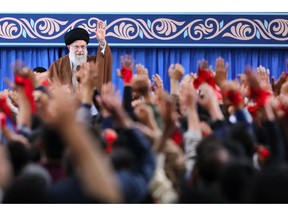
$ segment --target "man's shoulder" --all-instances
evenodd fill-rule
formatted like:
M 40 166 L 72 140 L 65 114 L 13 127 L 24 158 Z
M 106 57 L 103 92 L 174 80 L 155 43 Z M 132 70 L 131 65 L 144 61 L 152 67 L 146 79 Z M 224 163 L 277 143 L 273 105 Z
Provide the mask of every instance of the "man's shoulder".
M 50 67 L 54 65 L 64 64 L 63 63 L 63 62 L 67 62 L 68 61 L 69 63 L 70 59 L 69 61 L 69 55 L 68 54 L 66 55 L 61 57 L 54 61 L 50 66 Z
M 60 68 L 64 67 L 62 66 L 68 64 L 69 61 L 70 63 L 69 56 L 68 54 L 64 56 L 59 58 L 52 63 L 49 68 L 49 71 L 59 70 L 59 68 Z
M 61 57 L 56 60 L 55 62 L 65 61 L 69 59 L 69 55 L 68 54 L 66 55 Z

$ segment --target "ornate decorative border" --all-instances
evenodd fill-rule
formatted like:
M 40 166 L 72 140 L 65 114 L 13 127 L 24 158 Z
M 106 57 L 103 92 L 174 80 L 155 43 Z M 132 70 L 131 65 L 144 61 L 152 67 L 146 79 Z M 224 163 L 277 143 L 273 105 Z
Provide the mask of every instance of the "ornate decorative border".
M 107 24 L 107 40 L 111 46 L 150 46 L 154 47 L 165 46 L 194 47 L 200 46 L 235 47 L 239 46 L 254 47 L 288 47 L 288 23 L 287 14 L 280 13 L 263 15 L 264 14 L 229 14 L 222 14 L 148 14 L 101 14 L 97 15 L 93 14 L 0 14 L 0 46 L 64 46 L 63 37 L 66 32 L 75 27 L 81 27 L 85 29 L 89 32 L 92 46 L 97 44 L 94 33 L 98 19 L 104 20 Z

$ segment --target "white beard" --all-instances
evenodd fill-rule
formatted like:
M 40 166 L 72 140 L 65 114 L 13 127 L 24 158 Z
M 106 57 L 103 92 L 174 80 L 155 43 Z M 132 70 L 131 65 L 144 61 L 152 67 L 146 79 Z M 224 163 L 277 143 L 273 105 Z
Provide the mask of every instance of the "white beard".
M 74 87 L 78 85 L 78 83 L 75 73 L 77 70 L 78 72 L 77 67 L 78 66 L 79 66 L 83 63 L 87 62 L 87 52 L 88 54 L 87 50 L 81 55 L 76 55 L 75 52 L 74 52 L 70 50 L 69 55 L 70 60 L 72 63 L 72 83 Z
M 69 52 L 69 56 L 70 60 L 75 67 L 82 64 L 83 62 L 84 64 L 87 60 L 87 55 L 88 51 L 86 50 L 83 55 L 76 55 L 75 52 L 71 51 Z

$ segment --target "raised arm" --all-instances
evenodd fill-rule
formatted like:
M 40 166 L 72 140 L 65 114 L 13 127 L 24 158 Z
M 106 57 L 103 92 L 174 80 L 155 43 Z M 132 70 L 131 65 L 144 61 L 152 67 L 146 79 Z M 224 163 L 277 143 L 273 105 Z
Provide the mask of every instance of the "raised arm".
M 103 83 L 107 83 L 111 81 L 112 81 L 112 61 L 113 61 L 112 57 L 112 53 L 108 44 L 106 41 L 106 27 L 103 21 L 99 20 L 97 23 L 97 27 L 95 32 L 96 38 L 98 41 L 100 45 L 98 48 L 96 58 L 96 66 L 95 70 L 97 71 L 98 75 L 96 85 L 98 91 L 101 91 L 101 86 L 102 88 Z M 88 57 L 88 61 L 95 61 L 95 59 L 89 59 L 89 55 Z
M 71 152 L 74 157 L 76 169 L 86 193 L 92 197 L 97 198 L 105 202 L 121 202 L 122 200 L 120 189 L 113 170 L 99 145 L 98 140 L 92 138 L 91 134 L 89 134 L 86 128 L 81 124 L 77 123 L 75 119 L 76 106 L 73 96 L 65 94 L 59 90 L 55 90 L 53 97 L 50 101 L 49 107 L 46 111 L 45 122 L 55 127 L 62 133 Z

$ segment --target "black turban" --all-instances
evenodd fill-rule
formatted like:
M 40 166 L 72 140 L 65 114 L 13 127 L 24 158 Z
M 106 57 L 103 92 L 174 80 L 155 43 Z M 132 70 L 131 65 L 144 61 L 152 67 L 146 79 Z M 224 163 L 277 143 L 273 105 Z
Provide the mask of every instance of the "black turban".
M 87 31 L 85 29 L 81 28 L 75 28 L 65 34 L 64 38 L 66 46 L 71 44 L 75 41 L 78 40 L 82 40 L 86 41 L 87 45 L 89 42 L 89 35 Z

